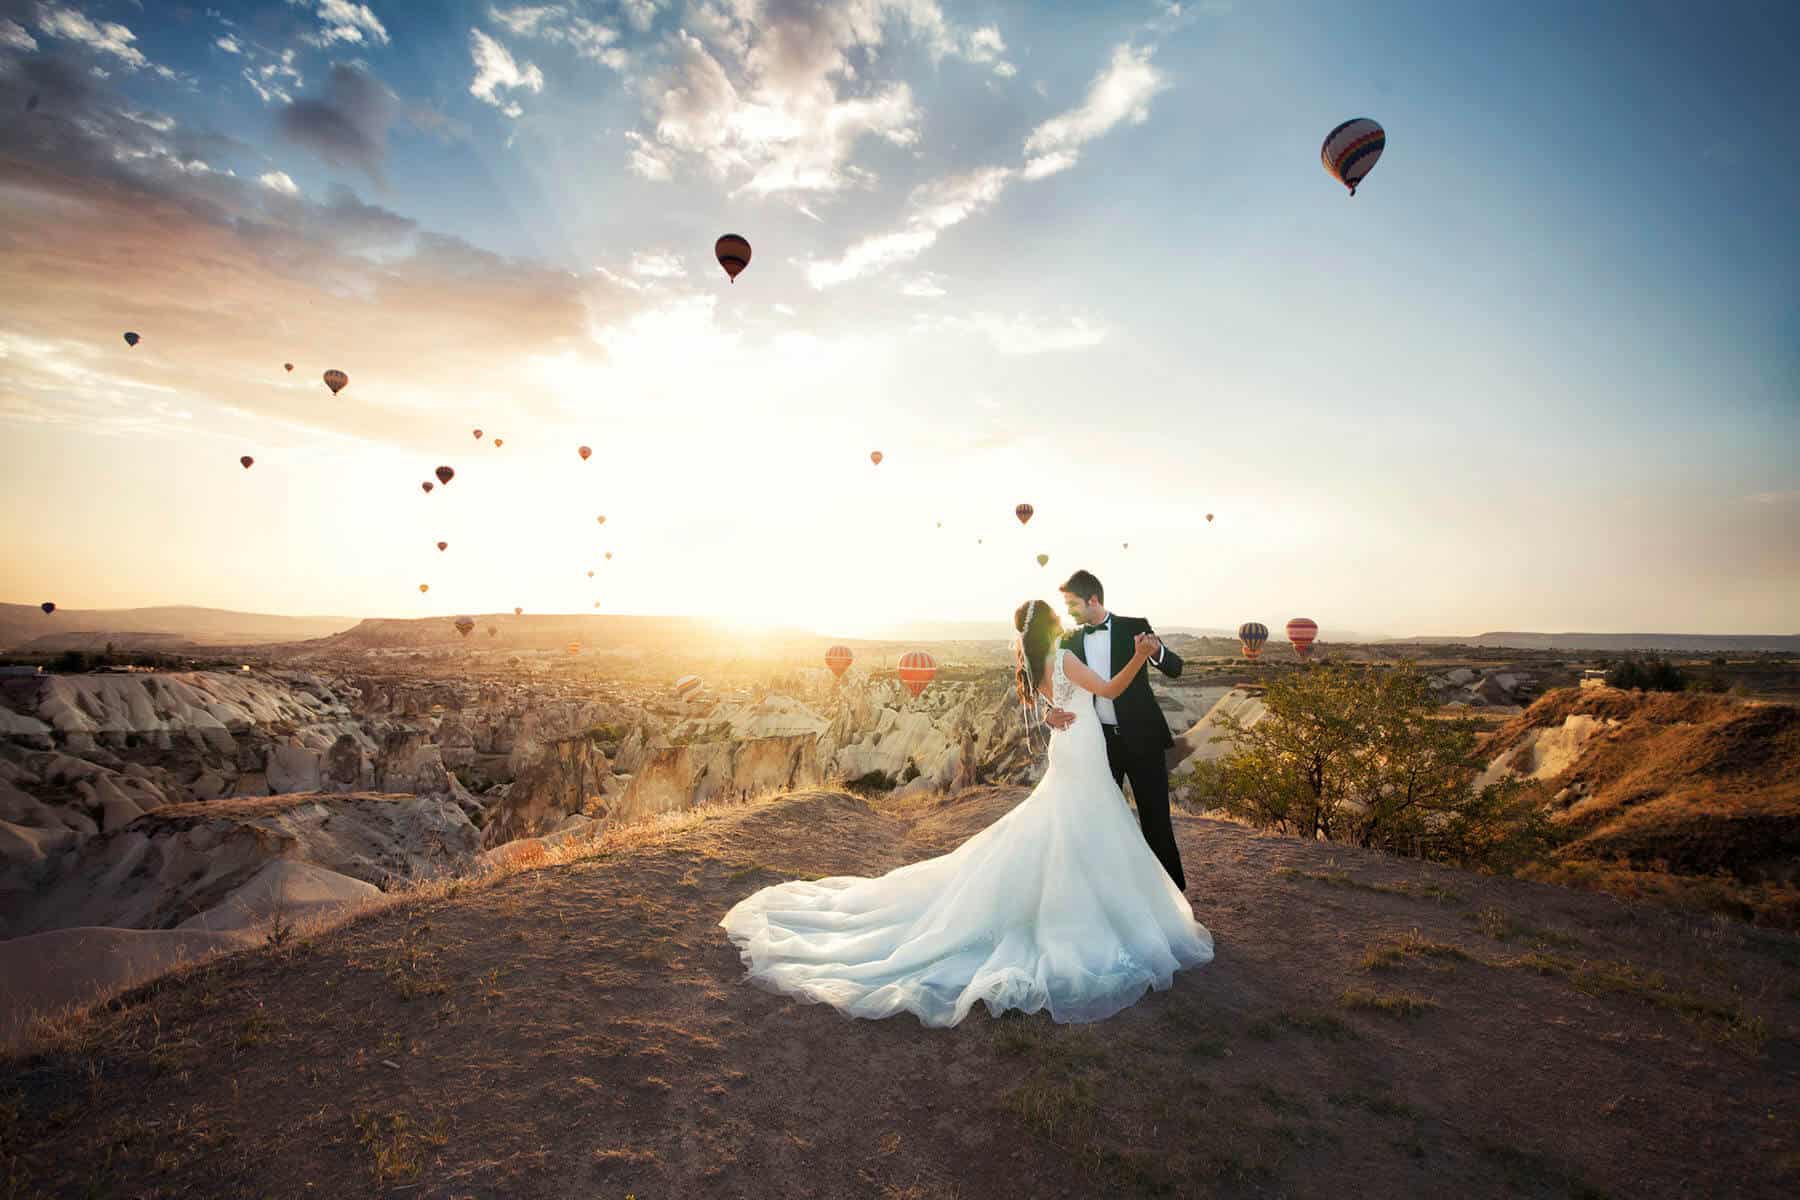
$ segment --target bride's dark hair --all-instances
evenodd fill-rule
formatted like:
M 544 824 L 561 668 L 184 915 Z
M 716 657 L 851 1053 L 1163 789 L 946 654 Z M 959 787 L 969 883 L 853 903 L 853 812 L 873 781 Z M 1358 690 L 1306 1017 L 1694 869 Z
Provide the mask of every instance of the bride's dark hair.
M 1023 632 L 1023 661 L 1015 672 L 1016 687 L 1022 703 L 1031 704 L 1042 677 L 1048 651 L 1055 642 L 1060 631 L 1060 621 L 1053 606 L 1041 601 L 1027 601 L 1016 608 L 1013 618 L 1014 630 Z M 1025 625 L 1029 613 L 1029 629 Z

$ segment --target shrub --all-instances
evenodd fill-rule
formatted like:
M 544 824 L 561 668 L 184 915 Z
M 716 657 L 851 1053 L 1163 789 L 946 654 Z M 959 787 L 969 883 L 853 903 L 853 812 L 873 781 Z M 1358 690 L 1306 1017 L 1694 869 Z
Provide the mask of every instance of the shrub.
M 1627 658 L 1609 669 L 1605 678 L 1606 685 L 1620 689 L 1678 692 L 1686 688 L 1686 678 L 1680 670 L 1665 658 L 1658 656 L 1643 658 Z

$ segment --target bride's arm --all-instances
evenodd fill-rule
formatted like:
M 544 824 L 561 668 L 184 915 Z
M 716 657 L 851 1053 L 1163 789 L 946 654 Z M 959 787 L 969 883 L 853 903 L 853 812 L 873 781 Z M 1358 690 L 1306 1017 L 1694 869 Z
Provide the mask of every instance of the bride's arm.
M 1079 686 L 1101 698 L 1115 699 L 1123 693 L 1150 656 L 1143 643 L 1138 642 L 1131 660 L 1110 679 L 1104 680 L 1095 672 L 1071 653 L 1066 656 L 1064 670 L 1068 678 Z

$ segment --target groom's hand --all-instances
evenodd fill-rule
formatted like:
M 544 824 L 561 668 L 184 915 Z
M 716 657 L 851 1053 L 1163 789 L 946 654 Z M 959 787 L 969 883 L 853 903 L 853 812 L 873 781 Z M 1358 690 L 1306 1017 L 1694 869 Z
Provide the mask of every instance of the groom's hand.
M 1074 713 L 1052 706 L 1044 721 L 1052 728 L 1058 731 L 1063 731 L 1072 725 L 1075 719 Z
M 1143 642 L 1148 648 L 1149 656 L 1153 659 L 1162 653 L 1163 646 L 1158 635 L 1151 633 L 1138 635 L 1139 640 Z

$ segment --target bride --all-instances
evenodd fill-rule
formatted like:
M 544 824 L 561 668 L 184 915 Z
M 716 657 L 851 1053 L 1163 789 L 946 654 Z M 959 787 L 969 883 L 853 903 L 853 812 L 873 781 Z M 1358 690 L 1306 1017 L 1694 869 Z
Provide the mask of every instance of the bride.
M 1057 643 L 1061 625 L 1050 605 L 1032 600 L 1014 612 L 1020 700 L 1034 706 L 1041 698 L 1077 714 L 1073 725 L 1050 736 L 1047 771 L 1033 791 L 1010 812 L 948 854 L 900 867 L 879 878 L 839 877 L 781 883 L 758 891 L 733 907 L 721 922 L 746 964 L 750 982 L 804 1001 L 828 1003 L 850 1017 L 878 1018 L 911 1011 L 927 1026 L 956 1026 L 979 999 L 994 1017 L 1012 1008 L 1029 1014 L 1047 1009 L 1055 1022 L 1099 1021 L 1136 1002 L 1150 988 L 1169 989 L 1174 971 L 1213 959 L 1212 939 L 1145 841 L 1110 771 L 1093 697 L 1118 697 L 1151 653 L 1141 638 L 1129 663 L 1104 680 Z

